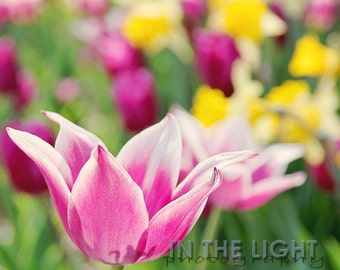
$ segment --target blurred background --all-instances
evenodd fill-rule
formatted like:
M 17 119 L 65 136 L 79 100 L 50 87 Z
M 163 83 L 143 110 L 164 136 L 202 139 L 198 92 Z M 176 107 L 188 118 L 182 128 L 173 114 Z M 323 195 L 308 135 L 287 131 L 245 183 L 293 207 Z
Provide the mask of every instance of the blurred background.
M 340 129 L 339 106 L 340 46 L 340 0 L 267 1 L 254 0 L 0 0 L 0 248 L 0 269 L 20 270 L 31 269 L 110 269 L 110 267 L 85 257 L 70 241 L 63 228 L 52 204 L 44 181 L 37 168 L 11 141 L 4 130 L 8 126 L 31 132 L 53 145 L 59 128 L 45 119 L 40 112 L 46 110 L 57 112 L 100 137 L 115 156 L 127 140 L 138 132 L 162 119 L 176 103 L 198 120 L 207 131 L 220 121 L 235 116 L 248 120 L 254 142 L 262 147 L 277 143 L 300 143 L 306 148 L 304 156 L 290 163 L 285 173 L 306 172 L 307 180 L 302 186 L 286 191 L 264 205 L 246 211 L 237 207 L 224 211 L 214 239 L 227 240 L 238 239 L 243 242 L 243 255 L 251 253 L 251 240 L 271 242 L 280 239 L 285 241 L 318 240 L 316 259 L 324 258 L 312 265 L 308 257 L 305 262 L 270 262 L 260 261 L 253 264 L 249 255 L 245 264 L 207 264 L 206 269 L 340 269 Z M 148 263 L 129 266 L 125 269 L 198 269 L 198 264 L 175 261 L 166 266 L 165 258 Z M 206 210 L 186 240 L 192 240 L 198 249 L 212 213 Z M 238 130 L 232 130 L 232 136 L 240 135 Z

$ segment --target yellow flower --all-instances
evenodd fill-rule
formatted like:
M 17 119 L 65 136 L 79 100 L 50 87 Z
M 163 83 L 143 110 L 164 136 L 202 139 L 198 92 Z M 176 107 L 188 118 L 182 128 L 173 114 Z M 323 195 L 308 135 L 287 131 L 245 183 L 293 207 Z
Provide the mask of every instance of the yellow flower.
M 236 38 L 247 38 L 252 40 L 257 43 L 260 43 L 265 36 L 280 35 L 287 29 L 285 23 L 270 11 L 264 1 L 258 0 L 210 0 L 209 5 L 211 13 L 208 22 L 209 25 L 216 30 L 224 32 Z
M 338 99 L 335 92 L 334 82 L 330 81 L 322 81 L 313 95 L 309 86 L 305 81 L 300 80 L 298 81 L 286 81 L 281 85 L 273 88 L 268 95 L 264 98 L 265 104 L 265 112 L 257 118 L 254 124 L 255 133 L 258 139 L 265 142 L 279 141 L 284 142 L 299 142 L 304 144 L 306 148 L 306 158 L 310 164 L 317 164 L 323 160 L 324 156 L 323 148 L 318 137 L 320 133 L 331 139 L 340 136 L 340 128 L 336 113 L 338 106 Z
M 217 89 L 212 89 L 207 86 L 201 86 L 198 90 L 193 101 L 193 105 L 191 110 L 192 114 L 202 122 L 206 126 L 210 126 L 228 116 L 237 115 L 243 116 L 253 122 L 260 115 L 264 113 L 263 108 L 262 101 L 259 97 L 263 90 L 262 84 L 251 79 L 251 70 L 249 65 L 243 61 L 237 60 L 233 66 L 232 78 L 235 90 L 234 94 L 230 97 L 226 98 L 221 90 Z
M 289 64 L 289 72 L 294 76 L 312 76 L 319 77 L 327 75 L 332 77 L 336 73 L 339 68 L 340 63 L 339 54 L 333 49 L 321 44 L 317 37 L 313 35 L 306 35 L 297 41 L 293 55 L 291 60 Z
M 191 113 L 206 126 L 208 127 L 225 118 L 227 114 L 227 110 L 228 98 L 226 98 L 221 90 L 217 89 L 213 89 L 208 86 L 202 85 L 197 91 L 193 101 L 193 105 L 191 109 Z
M 147 52 L 156 53 L 165 47 L 172 49 L 179 57 L 185 60 L 190 59 L 192 54 L 186 34 L 182 24 L 183 15 L 181 6 L 179 0 L 173 0 L 169 1 L 165 0 L 132 0 L 127 2 L 128 8 L 128 12 L 123 25 L 123 32 L 132 45 L 138 48 L 145 49 Z

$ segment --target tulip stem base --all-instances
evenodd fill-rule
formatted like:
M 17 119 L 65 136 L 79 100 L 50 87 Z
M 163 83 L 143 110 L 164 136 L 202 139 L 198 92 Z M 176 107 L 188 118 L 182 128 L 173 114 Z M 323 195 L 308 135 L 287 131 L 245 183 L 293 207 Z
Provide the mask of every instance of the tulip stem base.
M 202 240 L 209 240 L 213 241 L 215 239 L 216 235 L 217 234 L 223 211 L 222 210 L 218 208 L 214 208 L 211 212 L 207 221 L 205 225 L 205 230 L 204 228 Z M 204 262 L 200 264 L 197 270 L 204 270 L 209 269 L 209 265 L 207 265 L 207 260 L 204 261 Z M 199 253 L 201 256 L 205 256 L 205 249 L 203 244 Z
M 111 268 L 111 270 L 123 270 L 124 269 L 124 265 L 112 265 Z

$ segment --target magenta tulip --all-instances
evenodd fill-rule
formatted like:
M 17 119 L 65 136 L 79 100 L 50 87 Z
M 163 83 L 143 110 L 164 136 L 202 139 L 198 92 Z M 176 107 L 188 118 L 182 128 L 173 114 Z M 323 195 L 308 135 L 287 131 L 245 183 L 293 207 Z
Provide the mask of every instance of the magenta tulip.
M 235 60 L 239 58 L 240 55 L 232 38 L 224 34 L 211 32 L 206 30 L 196 30 L 193 34 L 194 47 L 196 55 L 196 61 L 198 70 L 203 78 L 204 82 L 213 88 L 217 88 L 223 91 L 226 96 L 231 96 L 234 90 L 231 78 L 232 67 Z
M 96 41 L 96 49 L 98 52 L 100 58 L 103 63 L 105 68 L 109 74 L 115 76 L 120 72 L 138 68 L 142 65 L 142 60 L 141 54 L 137 49 L 133 48 L 131 44 L 127 40 L 127 39 L 120 34 L 116 33 L 108 36 L 103 36 Z
M 61 126 L 54 148 L 36 136 L 23 132 L 7 129 L 11 138 L 38 166 L 45 177 L 53 201 L 64 226 L 71 239 L 86 255 L 105 263 L 122 265 L 148 261 L 158 258 L 169 252 L 171 242 L 183 239 L 189 232 L 199 217 L 209 195 L 220 185 L 219 170 L 223 167 L 242 161 L 254 155 L 248 152 L 228 153 L 215 156 L 199 164 L 181 184 L 177 186 L 181 153 L 181 135 L 173 115 L 169 115 L 159 123 L 147 129 L 135 136 L 126 143 L 116 157 L 109 153 L 102 141 L 92 134 L 55 113 L 43 112 L 47 117 Z
M 16 89 L 17 85 L 17 81 L 16 77 L 17 71 L 18 70 L 15 49 L 15 45 L 13 40 L 9 38 L 5 37 L 1 38 L 0 39 L 0 92 L 10 92 Z
M 181 2 L 184 13 L 184 21 L 188 31 L 190 32 L 191 34 L 194 29 L 194 28 L 198 27 L 200 23 L 207 11 L 206 2 L 206 0 L 184 0 Z
M 21 71 L 17 73 L 17 88 L 15 92 L 13 93 L 14 95 L 14 102 L 15 108 L 20 110 L 24 108 L 32 102 L 38 89 L 37 84 L 34 77 L 33 76 L 30 72 L 25 70 L 21 70 Z
M 30 193 L 39 193 L 48 189 L 42 174 L 32 160 L 21 150 L 17 147 L 9 137 L 3 127 L 0 133 L 0 155 L 4 166 L 8 173 L 10 181 L 15 188 L 20 191 Z M 29 132 L 39 137 L 46 142 L 46 144 L 54 144 L 54 135 L 51 129 L 42 122 L 36 120 L 32 120 L 21 124 L 19 121 L 13 121 L 6 124 L 5 125 L 10 127 Z
M 136 69 L 120 72 L 115 78 L 113 85 L 112 95 L 114 103 L 115 103 L 122 118 L 125 128 L 131 131 L 139 131 L 155 123 L 157 118 L 158 106 L 158 101 L 156 96 L 156 92 L 154 78 L 151 72 L 145 68 Z

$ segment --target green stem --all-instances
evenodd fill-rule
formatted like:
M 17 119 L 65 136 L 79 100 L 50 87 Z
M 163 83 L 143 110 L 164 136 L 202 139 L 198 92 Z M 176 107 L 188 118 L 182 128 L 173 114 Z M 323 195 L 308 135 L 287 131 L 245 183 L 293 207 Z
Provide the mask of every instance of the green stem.
M 203 233 L 202 241 L 205 240 L 211 240 L 211 241 L 215 240 L 216 235 L 217 235 L 219 224 L 220 223 L 223 211 L 222 210 L 218 208 L 214 208 L 210 214 L 208 219 L 204 230 Z M 208 269 L 207 260 L 206 260 L 198 266 L 197 270 L 204 270 Z M 205 257 L 206 255 L 206 251 L 205 247 L 202 242 L 200 247 L 199 254 L 199 255 Z
M 112 265 L 111 268 L 113 270 L 123 270 L 124 269 L 124 265 Z

